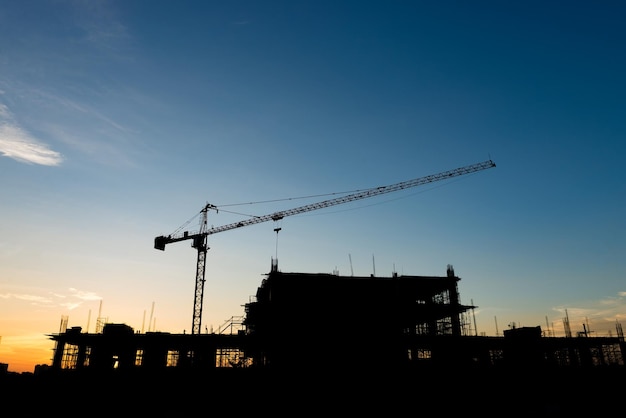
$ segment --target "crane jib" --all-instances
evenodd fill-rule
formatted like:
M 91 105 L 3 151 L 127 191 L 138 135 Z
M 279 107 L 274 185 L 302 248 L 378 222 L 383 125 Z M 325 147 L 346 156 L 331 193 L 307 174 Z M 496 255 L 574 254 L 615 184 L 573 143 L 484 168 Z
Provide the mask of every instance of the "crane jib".
M 288 210 L 233 223 L 211 228 L 206 231 L 207 235 L 223 232 L 229 230 L 238 228 L 271 220 L 275 221 L 283 219 L 285 217 L 307 212 L 357 200 L 405 189 L 437 181 L 472 173 L 483 170 L 488 168 L 495 167 L 495 163 L 491 159 L 487 161 L 447 171 L 437 174 L 414 179 L 386 186 L 380 186 L 351 194 L 341 197 L 306 205 Z
M 390 185 L 376 187 L 344 196 L 315 203 L 279 212 L 275 212 L 269 215 L 259 216 L 233 223 L 207 229 L 203 232 L 195 234 L 176 235 L 162 236 L 158 237 L 155 241 L 155 248 L 164 250 L 165 244 L 176 242 L 192 238 L 197 235 L 210 235 L 259 223 L 270 221 L 277 221 L 286 217 L 353 201 L 388 193 L 459 176 L 491 168 L 496 166 L 492 160 L 488 160 L 483 162 L 447 171 L 441 173 L 418 178 Z M 210 209 L 218 210 L 216 206 L 208 204 L 203 210 L 204 214 Z

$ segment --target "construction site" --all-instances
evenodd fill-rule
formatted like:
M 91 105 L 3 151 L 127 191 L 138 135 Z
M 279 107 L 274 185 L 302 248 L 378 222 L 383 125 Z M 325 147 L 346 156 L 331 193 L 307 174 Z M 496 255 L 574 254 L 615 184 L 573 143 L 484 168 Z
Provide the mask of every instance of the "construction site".
M 257 369 L 280 372 L 311 372 L 342 373 L 363 370 L 430 372 L 436 370 L 534 369 L 538 370 L 606 368 L 624 366 L 624 335 L 618 323 L 615 337 L 590 337 L 583 334 L 563 337 L 546 337 L 539 326 L 507 329 L 501 337 L 475 336 L 471 322 L 471 311 L 476 307 L 462 304 L 458 289 L 459 280 L 452 266 L 447 267 L 446 276 L 424 276 L 359 277 L 306 273 L 283 273 L 274 265 L 257 290 L 254 300 L 246 304 L 244 318 L 233 317 L 224 329 L 216 333 L 174 334 L 159 332 L 138 333 L 126 324 L 106 323 L 97 333 L 83 333 L 79 326 L 49 336 L 56 344 L 51 368 L 58 370 L 121 371 L 139 370 L 150 372 L 171 369 L 205 371 L 224 368 Z
M 194 413 L 193 403 L 178 403 L 183 398 L 242 399 L 237 411 L 250 414 L 262 411 L 291 414 L 295 403 L 322 414 L 331 407 L 349 414 L 378 412 L 397 417 L 409 407 L 435 405 L 452 414 L 467 411 L 476 401 L 488 404 L 482 416 L 498 416 L 508 408 L 538 416 L 564 416 L 624 410 L 622 398 L 626 374 L 624 355 L 626 347 L 620 325 L 616 325 L 616 337 L 599 337 L 580 332 L 562 337 L 551 336 L 538 326 L 506 329 L 501 336 L 476 336 L 471 325 L 474 306 L 462 304 L 458 288 L 460 279 L 450 265 L 443 276 L 420 276 L 360 277 L 310 273 L 284 273 L 274 264 L 258 288 L 254 299 L 245 305 L 245 316 L 231 318 L 219 333 L 173 334 L 162 332 L 138 332 L 125 324 L 105 323 L 97 333 L 85 333 L 77 326 L 49 336 L 55 343 L 53 364 L 40 371 L 45 395 L 112 393 L 113 399 L 131 401 L 138 389 L 153 394 L 160 403 L 141 406 L 142 414 L 148 408 L 160 413 Z
M 163 251 L 168 244 L 190 239 L 197 254 L 192 333 L 140 332 L 123 323 L 98 323 L 94 334 L 64 323 L 59 332 L 48 336 L 55 343 L 51 365 L 41 365 L 34 371 L 51 387 L 79 390 L 92 385 L 117 393 L 133 392 L 138 385 L 160 397 L 213 395 L 247 398 L 253 407 L 272 399 L 274 408 L 292 399 L 327 407 L 330 398 L 347 409 L 369 406 L 399 408 L 416 403 L 438 402 L 452 412 L 468 407 L 481 396 L 491 399 L 491 407 L 504 408 L 516 402 L 518 411 L 567 413 L 580 410 L 569 396 L 571 389 L 593 397 L 617 396 L 624 386 L 626 345 L 620 323 L 613 337 L 592 336 L 583 330 L 572 333 L 567 323 L 565 336 L 559 338 L 539 327 L 511 327 L 498 336 L 478 335 L 473 319 L 474 305 L 461 303 L 459 278 L 452 265 L 447 265 L 440 276 L 405 275 L 393 272 L 388 276 L 342 276 L 338 274 L 281 272 L 276 258 L 240 317 L 232 317 L 217 332 L 201 332 L 207 235 L 349 202 L 495 167 L 492 160 L 385 187 L 380 187 L 219 227 L 207 227 L 207 212 L 215 208 L 208 204 L 202 208 L 199 232 L 181 230 L 154 238 L 154 248 Z M 609 402 L 612 409 L 620 404 Z

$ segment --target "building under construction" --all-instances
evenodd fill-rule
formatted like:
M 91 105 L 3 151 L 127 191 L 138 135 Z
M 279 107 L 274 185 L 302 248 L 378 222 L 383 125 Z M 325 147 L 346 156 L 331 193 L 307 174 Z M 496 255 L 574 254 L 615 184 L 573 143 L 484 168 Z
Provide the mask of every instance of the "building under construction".
M 513 328 L 496 337 L 478 336 L 471 327 L 470 314 L 475 307 L 461 303 L 458 287 L 459 279 L 450 265 L 445 276 L 406 276 L 394 274 L 390 277 L 360 277 L 304 273 L 282 273 L 274 266 L 263 280 L 253 300 L 245 305 L 245 317 L 233 319 L 226 332 L 198 334 L 172 334 L 164 332 L 139 333 L 124 324 L 104 324 L 100 333 L 83 333 L 80 327 L 73 327 L 49 337 L 56 342 L 51 368 L 57 370 L 135 370 L 154 371 L 170 369 L 204 371 L 219 369 L 251 369 L 271 371 L 315 370 L 336 371 L 382 370 L 397 371 L 470 370 L 516 368 L 579 368 L 624 366 L 624 339 L 620 329 L 616 337 L 545 337 L 540 327 Z
M 234 412 L 239 416 L 266 414 L 292 416 L 304 410 L 309 414 L 326 415 L 330 411 L 351 416 L 362 415 L 404 416 L 409 409 L 438 410 L 444 414 L 479 410 L 482 417 L 509 415 L 563 416 L 623 411 L 623 385 L 626 379 L 623 355 L 625 347 L 621 330 L 615 338 L 583 335 L 560 337 L 547 336 L 539 327 L 510 328 L 498 337 L 477 336 L 470 319 L 474 306 L 462 304 L 457 286 L 459 279 L 450 265 L 445 276 L 426 276 L 356 277 L 331 274 L 283 273 L 274 266 L 262 281 L 253 300 L 245 305 L 245 316 L 235 317 L 216 333 L 171 334 L 166 332 L 138 332 L 124 324 L 99 322 L 95 333 L 83 333 L 80 327 L 69 327 L 49 336 L 55 343 L 52 365 L 39 365 L 31 379 L 0 379 L 0 390 L 8 401 L 28 396 L 30 416 L 40 416 L 62 406 L 67 413 L 96 407 L 100 414 L 192 416 L 202 407 Z

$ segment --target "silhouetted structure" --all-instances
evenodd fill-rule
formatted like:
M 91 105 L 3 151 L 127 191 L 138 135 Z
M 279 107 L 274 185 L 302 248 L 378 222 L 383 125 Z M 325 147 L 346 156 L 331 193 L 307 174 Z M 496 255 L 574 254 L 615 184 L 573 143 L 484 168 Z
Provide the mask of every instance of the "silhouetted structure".
M 468 312 L 476 307 L 461 304 L 457 284 L 460 279 L 449 265 L 446 276 L 427 276 L 357 277 L 329 274 L 283 273 L 274 266 L 257 291 L 255 300 L 245 305 L 245 317 L 230 333 L 174 334 L 159 332 L 138 333 L 125 324 L 105 324 L 101 333 L 89 334 L 76 327 L 50 336 L 56 343 L 52 366 L 53 370 L 142 370 L 151 372 L 168 369 L 207 371 L 219 369 L 251 369 L 271 371 L 320 371 L 337 373 L 369 370 L 400 371 L 474 370 L 495 369 L 542 369 L 623 366 L 624 337 L 544 337 L 540 327 L 515 328 L 505 331 L 503 337 L 472 336 Z
M 416 337 L 431 339 L 435 337 L 459 338 L 468 332 L 466 312 L 474 307 L 461 305 L 457 285 L 458 279 L 450 266 L 446 277 L 409 276 L 375 277 L 344 277 L 328 274 L 283 273 L 273 269 L 256 292 L 256 301 L 247 304 L 245 324 L 249 336 L 254 338 L 256 351 L 248 354 L 254 364 L 281 369 L 299 367 L 319 369 L 404 368 L 425 358 L 425 348 Z M 455 356 L 449 349 L 445 354 L 441 348 L 435 355 L 446 357 L 446 361 L 452 361 Z M 428 357 L 433 358 L 432 346 Z
M 21 398 L 30 400 L 19 404 L 26 416 L 41 416 L 60 406 L 68 414 L 95 408 L 100 415 L 163 415 L 184 416 L 197 414 L 199 408 L 221 408 L 242 415 L 252 414 L 295 415 L 303 411 L 315 415 L 328 414 L 400 416 L 420 408 L 444 414 L 473 412 L 485 417 L 508 415 L 561 416 L 622 412 L 626 376 L 623 333 L 606 339 L 579 332 L 576 337 L 546 337 L 539 327 L 510 328 L 497 337 L 476 336 L 467 315 L 475 307 L 461 304 L 457 284 L 459 279 L 450 265 L 445 276 L 348 277 L 329 274 L 281 273 L 274 265 L 257 290 L 256 298 L 245 306 L 245 317 L 234 317 L 216 333 L 194 334 L 172 334 L 165 332 L 137 332 L 126 324 L 100 323 L 94 333 L 84 333 L 80 327 L 62 326 L 60 333 L 49 335 L 55 343 L 52 365 L 38 367 L 33 374 L 0 374 L 0 390 L 6 405 Z
M 512 328 L 495 337 L 477 336 L 467 316 L 475 306 L 462 305 L 457 286 L 459 279 L 450 265 L 445 276 L 348 277 L 331 274 L 282 273 L 274 265 L 257 290 L 254 300 L 245 305 L 245 317 L 234 317 L 217 332 L 201 334 L 172 334 L 165 332 L 137 332 L 126 324 L 102 323 L 95 333 L 84 333 L 80 327 L 62 326 L 60 333 L 48 335 L 55 343 L 52 365 L 40 365 L 33 374 L 0 374 L 0 393 L 9 401 L 28 397 L 27 416 L 41 416 L 63 401 L 64 408 L 97 408 L 100 414 L 147 414 L 183 416 L 195 414 L 205 399 L 207 407 L 226 406 L 240 415 L 265 413 L 294 415 L 294 406 L 313 414 L 327 414 L 330 409 L 338 414 L 399 416 L 411 408 L 438 408 L 441 413 L 465 413 L 475 410 L 485 417 L 498 416 L 509 411 L 536 416 L 561 416 L 623 411 L 621 400 L 625 378 L 623 334 L 605 339 L 580 332 L 577 337 L 546 337 L 539 327 Z

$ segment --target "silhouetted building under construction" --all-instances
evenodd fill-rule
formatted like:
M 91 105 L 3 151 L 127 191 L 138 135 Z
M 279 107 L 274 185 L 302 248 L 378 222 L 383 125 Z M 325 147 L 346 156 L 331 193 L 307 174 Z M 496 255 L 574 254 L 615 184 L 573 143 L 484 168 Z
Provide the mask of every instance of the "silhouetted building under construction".
M 309 370 L 430 370 L 520 368 L 565 368 L 623 366 L 624 338 L 620 332 L 617 337 L 545 337 L 539 326 L 509 329 L 500 337 L 478 336 L 472 329 L 469 314 L 476 307 L 461 304 L 457 283 L 460 279 L 449 265 L 445 276 L 406 276 L 394 274 L 390 277 L 358 277 L 329 274 L 283 273 L 274 267 L 262 282 L 253 301 L 245 305 L 245 317 L 232 320 L 227 332 L 199 334 L 172 334 L 164 332 L 139 333 L 124 324 L 107 324 L 97 333 L 83 333 L 79 326 L 49 336 L 56 342 L 51 370 L 144 370 L 155 371 L 169 369 L 205 371 L 216 369 Z

